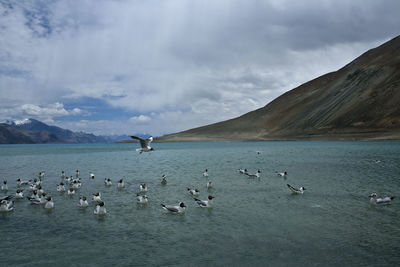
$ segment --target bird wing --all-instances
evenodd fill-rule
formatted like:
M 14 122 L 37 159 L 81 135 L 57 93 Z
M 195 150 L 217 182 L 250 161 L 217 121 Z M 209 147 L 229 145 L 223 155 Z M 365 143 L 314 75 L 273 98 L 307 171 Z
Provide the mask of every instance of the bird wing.
M 203 206 L 207 206 L 207 202 L 196 198 L 193 199 L 197 202 L 198 205 Z
M 297 193 L 299 192 L 299 190 L 288 184 L 287 185 L 292 192 Z
M 141 138 L 135 136 L 131 136 L 132 139 L 140 140 L 139 141 L 142 148 L 146 148 L 147 146 L 147 140 L 145 140 Z
M 171 212 L 179 212 L 179 208 L 175 206 L 166 205 L 162 204 L 163 208 Z

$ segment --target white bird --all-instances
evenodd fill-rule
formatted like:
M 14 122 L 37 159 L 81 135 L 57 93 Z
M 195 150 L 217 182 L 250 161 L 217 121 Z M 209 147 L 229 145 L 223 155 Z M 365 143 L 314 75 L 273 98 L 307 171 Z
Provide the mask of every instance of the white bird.
M 140 192 L 147 192 L 148 190 L 147 185 L 145 184 L 140 184 Z
M 12 201 L 8 202 L 7 200 L 2 200 L 0 203 L 0 211 L 5 212 L 12 211 L 13 209 L 14 202 Z
M 142 195 L 137 194 L 137 198 L 135 199 L 137 199 L 137 203 L 140 204 L 144 204 L 148 203 L 148 197 L 145 195 L 142 196 Z
M 105 206 L 104 202 L 101 202 L 97 204 L 95 210 L 94 209 L 94 214 L 99 215 L 106 215 L 107 212 L 105 207 L 104 204 Z
M 57 187 L 57 191 L 60 192 L 65 192 L 66 190 L 63 182 L 60 182 L 59 186 L 58 184 Z
M 123 179 L 120 179 L 117 185 L 117 189 L 118 187 L 120 189 L 125 187 L 125 185 L 123 181 Z
M 45 172 L 41 172 L 40 171 L 39 176 L 40 181 L 43 177 L 44 179 Z
M 391 197 L 387 196 L 383 198 L 377 198 L 377 194 L 375 193 L 374 193 L 370 195 L 370 202 L 373 204 L 382 205 L 386 204 L 390 204 L 391 202 L 394 198 L 395 197 Z
M 290 189 L 292 193 L 297 194 L 303 194 L 304 192 L 304 190 L 307 190 L 303 187 L 298 188 L 300 189 L 295 188 L 292 186 L 288 184 L 287 185 L 289 189 Z
M 149 152 L 154 150 L 154 148 L 150 147 L 150 143 L 153 141 L 153 137 L 150 136 L 148 139 L 143 139 L 135 136 L 131 136 L 132 140 L 133 139 L 139 140 L 141 147 L 142 148 L 136 149 L 136 151 L 140 151 L 140 155 L 143 152 Z
M 207 208 L 211 208 L 212 206 L 212 200 L 214 197 L 210 195 L 208 196 L 208 200 L 202 200 L 195 198 L 194 199 L 199 206 L 202 207 Z
M 45 209 L 50 209 L 54 208 L 54 202 L 53 202 L 51 197 L 47 197 L 46 200 L 46 202 L 44 206 Z
M 78 178 L 80 173 L 78 169 L 76 171 L 76 178 Z
M 238 172 L 241 174 L 246 174 L 247 173 L 247 169 L 238 169 Z
M 34 183 L 33 183 L 29 185 L 29 190 L 32 191 L 36 190 L 37 188 L 36 184 Z
M 78 206 L 83 207 L 81 208 L 85 208 L 89 206 L 88 202 L 85 196 L 84 196 L 80 197 L 80 198 Z
M 4 180 L 3 183 L 2 187 L 1 185 L 1 190 L 4 191 L 8 191 L 8 189 L 7 180 Z
M 75 189 L 79 189 L 81 186 L 81 182 L 79 180 L 75 179 L 76 180 L 73 180 L 71 187 L 71 188 Z
M 46 203 L 46 193 L 43 193 L 41 197 L 40 197 L 33 195 L 30 197 L 28 197 L 28 199 L 31 203 L 32 204 L 37 204 L 35 205 L 44 204 Z
M 68 191 L 68 195 L 71 196 L 72 196 L 76 193 L 75 192 L 74 188 L 71 187 Z
M 184 212 L 186 207 L 184 203 L 182 202 L 179 203 L 179 204 L 175 206 L 171 205 L 167 205 L 161 204 L 162 207 L 167 211 L 173 213 L 182 213 Z
M 23 190 L 22 190 L 18 188 L 16 191 L 15 198 L 18 199 L 23 199 Z
M 101 198 L 101 194 L 98 192 L 96 193 L 94 193 L 93 196 L 92 200 L 99 203 L 100 202 L 102 202 Z
M 286 177 L 288 175 L 287 171 L 286 171 L 279 173 L 277 171 L 277 175 L 282 177 Z
M 199 191 L 196 187 L 196 189 L 193 189 L 187 188 L 188 193 L 194 196 L 198 196 L 199 195 Z
M 93 179 L 95 178 L 95 175 L 92 173 L 90 173 L 90 178 Z
M 23 181 L 19 178 L 18 177 L 17 182 L 18 187 L 22 186 L 23 185 L 28 185 L 29 183 L 29 181 Z
M 212 184 L 211 181 L 208 181 L 206 185 L 207 189 L 208 189 L 212 188 Z
M 27 198 L 31 201 L 33 200 L 33 199 L 41 201 L 40 200 L 40 198 L 38 194 L 37 190 L 34 190 L 31 196 Z
M 65 172 L 63 170 L 61 173 L 61 177 L 60 175 L 61 179 L 63 179 L 67 176 L 65 176 Z
M 166 175 L 164 174 L 162 175 L 162 179 L 161 183 L 162 185 L 166 185 L 167 184 Z
M 206 177 L 208 177 L 209 176 L 208 171 L 208 169 L 205 169 L 204 173 L 203 171 L 203 176 Z
M 244 173 L 250 177 L 254 178 L 255 177 L 259 178 L 260 176 L 261 171 L 259 169 L 257 172 L 253 174 L 246 173 Z
M 104 182 L 106 186 L 111 186 L 112 184 L 112 182 L 110 178 L 105 178 Z

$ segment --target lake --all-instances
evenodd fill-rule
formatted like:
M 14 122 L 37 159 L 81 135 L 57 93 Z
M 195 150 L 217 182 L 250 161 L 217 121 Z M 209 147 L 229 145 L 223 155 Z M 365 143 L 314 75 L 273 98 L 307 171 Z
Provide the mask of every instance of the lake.
M 46 192 L 54 198 L 55 208 L 49 211 L 40 206 L 30 204 L 27 199 L 15 200 L 14 211 L 0 214 L 1 266 L 111 266 L 211 266 L 391 266 L 400 264 L 400 142 L 343 142 L 314 141 L 310 142 L 190 143 L 153 143 L 154 152 L 140 154 L 135 151 L 139 144 L 0 145 L 0 180 L 8 179 L 9 192 L 0 192 L 0 196 L 15 194 L 17 177 L 23 180 L 36 178 L 41 171 L 45 171 L 42 185 Z M 73 177 L 79 168 L 82 186 L 72 198 L 55 190 L 62 170 Z M 91 202 L 87 209 L 78 208 L 79 196 L 84 195 L 89 198 L 95 192 L 101 192 L 108 214 L 102 218 L 93 214 L 95 205 Z M 215 196 L 212 209 L 200 208 L 187 191 L 187 187 L 200 189 L 199 199 L 206 199 L 208 195 Z M 374 192 L 381 196 L 396 196 L 390 205 L 380 206 L 370 205 L 369 195 Z M 181 201 L 187 205 L 185 213 L 180 215 L 167 213 L 160 204 L 176 204 Z M 149 204 L 137 205 L 136 198 L 140 183 L 147 183 Z M 238 168 L 245 168 L 252 173 L 261 170 L 261 178 L 251 178 L 238 172 Z M 292 195 L 286 184 L 296 187 L 304 186 L 306 190 L 303 195 Z M 117 181 L 124 178 L 125 189 L 117 189 Z M 114 184 L 110 187 L 104 186 L 104 178 L 110 178 Z M 161 185 L 161 174 L 167 174 L 167 185 Z M 288 171 L 286 180 L 275 173 Z M 207 190 L 206 183 L 212 180 L 213 187 Z M 204 169 L 208 169 L 209 177 L 203 177 Z M 88 175 L 92 172 L 96 175 L 93 181 Z M 25 196 L 30 196 L 29 189 L 25 187 Z

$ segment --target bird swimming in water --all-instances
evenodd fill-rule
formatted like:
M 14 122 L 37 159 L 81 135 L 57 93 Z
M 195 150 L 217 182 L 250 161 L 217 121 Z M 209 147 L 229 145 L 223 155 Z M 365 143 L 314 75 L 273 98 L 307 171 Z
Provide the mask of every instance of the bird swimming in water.
M 13 210 L 14 202 L 12 201 L 2 200 L 0 203 L 0 211 L 4 212 L 8 212 Z
M 46 200 L 46 202 L 44 206 L 45 209 L 53 209 L 54 207 L 54 202 L 53 202 L 51 197 L 47 197 Z
M 277 175 L 282 177 L 286 177 L 288 175 L 287 171 L 286 171 L 279 173 L 277 171 Z
M 8 189 L 7 180 L 4 180 L 3 183 L 2 187 L 1 185 L 1 190 L 4 191 L 8 191 Z
M 261 172 L 259 169 L 257 172 L 253 174 L 245 173 L 246 175 L 252 178 L 256 178 L 255 177 L 259 178 L 261 173 Z
M 188 193 L 194 196 L 198 196 L 199 195 L 199 191 L 196 187 L 196 189 L 193 189 L 187 188 Z
M 147 192 L 148 190 L 147 186 L 144 182 L 144 184 L 140 184 L 140 188 L 139 186 L 140 192 Z
M 304 190 L 306 190 L 303 186 L 298 189 L 293 187 L 294 186 L 292 186 L 288 184 L 287 185 L 289 189 L 290 189 L 292 193 L 297 194 L 303 194 L 304 192 Z
M 18 188 L 16 191 L 15 198 L 18 199 L 23 199 L 23 190 L 22 190 Z
M 140 154 L 144 152 L 147 152 L 154 151 L 154 148 L 150 147 L 150 143 L 153 141 L 153 137 L 150 136 L 148 139 L 143 139 L 135 136 L 131 136 L 132 140 L 133 139 L 139 140 L 141 147 L 141 148 L 136 149 L 136 151 L 140 151 Z
M 112 182 L 110 178 L 105 178 L 104 182 L 106 186 L 111 186 L 112 184 Z
M 81 208 L 85 208 L 89 206 L 88 202 L 85 196 L 84 196 L 80 197 L 80 198 L 78 206 L 83 207 Z
M 101 198 L 101 194 L 98 192 L 96 193 L 94 193 L 93 196 L 92 200 L 99 203 L 100 202 L 102 202 Z
M 370 197 L 370 201 L 372 204 L 381 205 L 390 204 L 391 202 L 394 198 L 393 196 L 391 197 L 387 196 L 383 198 L 377 198 L 377 194 L 376 193 L 372 193 L 369 197 Z
M 60 192 L 65 192 L 66 190 L 63 182 L 60 182 L 59 186 L 58 184 L 57 187 L 57 191 Z
M 95 210 L 94 209 L 94 214 L 99 215 L 106 215 L 107 211 L 106 210 L 105 205 L 103 201 L 101 201 L 101 202 L 97 204 Z
M 90 178 L 92 179 L 96 178 L 95 177 L 94 173 L 90 173 Z
M 179 204 L 175 206 L 171 205 L 167 205 L 161 204 L 162 207 L 167 211 L 173 213 L 182 213 L 184 212 L 186 207 L 184 203 L 182 202 L 179 203 Z
M 205 169 L 204 173 L 203 171 L 203 176 L 206 177 L 208 177 L 209 176 L 208 171 L 208 169 Z
M 68 191 L 68 195 L 71 196 L 72 196 L 76 193 L 75 192 L 74 188 L 71 187 Z
M 137 198 L 135 199 L 137 199 L 137 203 L 140 204 L 144 204 L 148 203 L 148 197 L 145 195 L 141 195 L 137 194 Z
M 64 179 L 66 176 L 64 171 L 62 169 L 61 176 L 60 175 L 61 179 Z
M 78 178 L 80 174 L 79 170 L 77 168 L 76 173 L 76 178 Z
M 212 206 L 212 199 L 214 198 L 216 198 L 210 195 L 208 196 L 208 200 L 202 200 L 195 198 L 194 199 L 199 206 L 205 208 L 211 208 Z
M 210 181 L 208 181 L 206 185 L 207 189 L 213 188 L 212 187 L 212 182 Z
M 117 185 L 117 189 L 118 187 L 120 189 L 125 187 L 125 185 L 123 181 L 123 179 L 120 179 Z
M 29 181 L 23 181 L 19 178 L 15 181 L 17 181 L 17 186 L 19 187 L 23 185 L 28 185 L 29 183 Z
M 166 185 L 167 184 L 166 175 L 164 174 L 162 175 L 162 179 L 161 183 L 162 185 Z

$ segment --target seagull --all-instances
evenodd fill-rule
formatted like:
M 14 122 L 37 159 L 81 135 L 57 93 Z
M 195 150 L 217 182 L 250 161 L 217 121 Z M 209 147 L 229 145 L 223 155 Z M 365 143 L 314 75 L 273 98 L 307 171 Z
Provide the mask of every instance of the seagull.
M 79 180 L 73 180 L 71 188 L 72 187 L 74 189 L 79 189 L 81 186 L 81 184 Z
M 238 169 L 238 172 L 241 174 L 248 174 L 248 170 L 246 169 Z
M 153 137 L 151 136 L 147 139 L 143 139 L 135 136 L 131 136 L 132 140 L 133 139 L 139 140 L 141 147 L 142 148 L 136 149 L 136 151 L 140 151 L 140 155 L 143 152 L 147 152 L 155 150 L 151 147 L 150 148 L 150 144 L 153 140 Z
M 206 185 L 207 189 L 210 189 L 212 186 L 211 181 L 208 181 Z
M 75 192 L 74 188 L 71 187 L 68 191 L 68 195 L 71 196 L 72 196 L 76 193 Z
M 96 178 L 95 177 L 94 173 L 90 173 L 90 178 L 92 179 Z
M 286 171 L 279 173 L 277 171 L 277 175 L 282 177 L 286 177 L 288 175 L 287 171 Z
M 148 191 L 147 186 L 146 184 L 140 184 L 140 192 L 147 192 Z
M 85 208 L 89 206 L 89 205 L 85 196 L 84 196 L 80 197 L 80 198 L 78 206 L 81 206 L 79 207 Z
M 76 178 L 78 178 L 80 173 L 79 172 L 78 168 L 76 171 Z
M 198 196 L 199 195 L 199 191 L 196 187 L 196 189 L 193 189 L 187 188 L 189 194 L 193 195 L 194 196 Z
M 387 196 L 383 198 L 377 198 L 377 194 L 376 193 L 372 193 L 369 197 L 370 197 L 370 202 L 373 204 L 383 205 L 386 204 L 390 204 L 391 202 L 394 198 L 395 197 L 391 197 Z
M 97 204 L 95 210 L 94 209 L 94 214 L 99 215 L 106 215 L 107 211 L 106 213 L 106 208 L 103 206 L 105 205 L 104 202 L 101 202 Z
M 61 179 L 63 179 L 67 176 L 65 176 L 65 172 L 63 170 L 61 173 Z
M 2 187 L 1 185 L 1 190 L 4 191 L 8 191 L 8 189 L 7 180 L 4 180 L 3 183 Z
M 117 185 L 117 188 L 124 188 L 125 186 L 123 180 L 124 179 L 120 179 Z
M 36 193 L 36 196 L 34 191 L 34 194 L 30 197 L 28 197 L 28 200 L 32 203 L 30 204 L 34 204 L 38 205 L 41 204 L 45 204 L 46 202 L 46 197 L 45 199 L 46 193 L 44 193 L 43 192 L 42 197 L 39 197 Z
M 31 196 L 27 198 L 31 201 L 34 199 L 39 200 L 40 200 L 40 198 L 38 194 L 37 190 L 34 190 Z
M 260 176 L 261 171 L 259 170 L 254 174 L 250 174 L 246 172 L 245 174 L 249 176 L 250 177 L 255 177 L 259 178 Z
M 40 171 L 39 176 L 40 181 L 43 177 L 44 179 L 45 172 L 41 172 Z
M 111 179 L 109 178 L 105 178 L 104 182 L 106 186 L 111 186 L 112 184 Z
M 18 187 L 22 186 L 23 185 L 28 185 L 29 183 L 29 181 L 23 181 L 19 178 L 18 177 L 17 182 Z
M 135 199 L 137 199 L 137 203 L 140 204 L 144 204 L 148 203 L 148 199 L 146 195 L 142 195 L 144 196 L 137 194 L 137 198 Z
M 162 179 L 161 183 L 162 185 L 166 185 L 167 184 L 166 175 L 164 174 L 162 175 Z
M 175 206 L 170 205 L 166 205 L 162 204 L 161 205 L 164 209 L 172 213 L 182 213 L 184 212 L 186 207 L 184 203 L 183 202 L 179 202 L 179 204 Z
M 204 177 L 208 177 L 209 176 L 208 172 L 208 168 L 207 170 L 206 168 L 203 174 Z
M 59 186 L 58 184 L 57 187 L 57 191 L 60 192 L 65 192 L 66 190 L 63 182 L 60 182 Z
M 16 191 L 15 198 L 18 199 L 23 199 L 23 190 L 22 190 L 18 188 Z
M 54 208 L 54 202 L 53 202 L 51 197 L 47 197 L 46 199 L 47 203 L 46 201 L 44 208 L 46 209 L 50 209 Z
M 288 184 L 287 183 L 288 188 L 293 192 L 291 193 L 298 194 L 303 194 L 304 192 L 304 190 L 307 190 L 303 187 L 298 188 L 300 189 L 295 188 L 292 186 Z
M 210 195 L 208 196 L 208 200 L 202 200 L 195 198 L 194 199 L 200 207 L 209 208 L 213 207 L 212 206 L 212 200 L 214 197 Z
M 98 192 L 96 193 L 94 193 L 93 196 L 92 200 L 96 202 L 102 202 L 101 198 L 101 194 Z
M 13 209 L 14 202 L 12 201 L 8 202 L 7 200 L 2 200 L 0 203 L 0 211 L 5 212 L 12 211 Z

